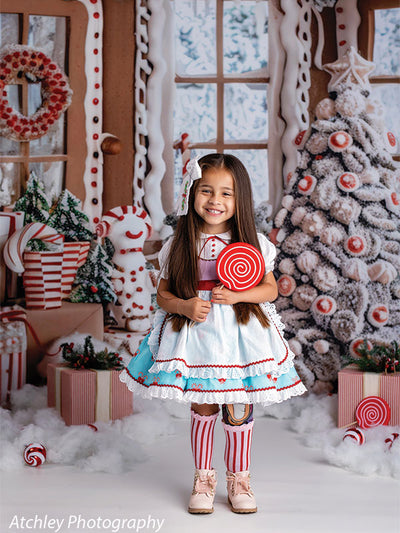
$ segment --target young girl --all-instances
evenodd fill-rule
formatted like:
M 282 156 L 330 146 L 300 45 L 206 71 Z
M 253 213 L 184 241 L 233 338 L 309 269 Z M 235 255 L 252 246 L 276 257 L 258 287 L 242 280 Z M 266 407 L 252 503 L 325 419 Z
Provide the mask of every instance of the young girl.
M 195 466 L 194 485 L 188 508 L 189 513 L 212 513 L 217 475 L 212 468 L 213 435 L 220 404 L 222 408 L 222 422 L 226 439 L 225 452 L 228 498 L 232 511 L 239 513 L 251 513 L 257 510 L 255 499 L 249 484 L 250 453 L 253 428 L 253 403 L 267 405 L 285 400 L 306 391 L 293 366 L 294 356 L 283 337 L 283 327 L 273 305 L 269 303 L 277 298 L 277 286 L 272 272 L 276 250 L 265 236 L 256 232 L 250 179 L 244 166 L 236 157 L 226 154 L 210 154 L 188 163 L 188 176 L 182 187 L 178 211 L 180 217 L 174 236 L 168 240 L 159 253 L 160 275 L 157 300 L 161 309 L 157 311 L 152 331 L 143 341 L 121 378 L 130 389 L 146 397 L 156 397 L 191 403 L 191 444 Z M 241 292 L 234 292 L 221 285 L 217 278 L 216 263 L 219 254 L 230 242 L 244 242 L 254 245 L 265 258 L 265 275 L 257 286 Z

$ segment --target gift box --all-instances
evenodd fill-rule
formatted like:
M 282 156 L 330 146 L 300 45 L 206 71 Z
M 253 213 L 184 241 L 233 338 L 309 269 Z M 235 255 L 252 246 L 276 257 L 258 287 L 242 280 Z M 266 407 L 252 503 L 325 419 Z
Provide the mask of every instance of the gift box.
M 3 249 L 5 244 L 9 237 L 17 230 L 23 228 L 25 212 L 0 212 L 0 302 L 4 302 L 8 298 L 15 298 L 17 295 L 17 274 L 6 268 L 3 257 Z
M 133 332 L 125 330 L 109 328 L 104 331 L 104 342 L 106 342 L 116 350 L 121 350 L 123 349 L 133 356 L 140 344 L 146 335 L 146 333 Z
M 15 306 L 13 307 L 3 307 L 0 312 L 0 391 L 1 405 L 9 406 L 12 390 L 19 389 L 26 383 L 26 358 L 27 340 L 25 323 L 21 319 L 25 317 L 24 309 Z
M 133 413 L 133 394 L 119 379 L 120 370 L 73 369 L 64 364 L 55 364 L 49 363 L 48 368 L 48 406 L 56 408 L 67 425 L 92 424 L 96 422 L 104 422 L 121 418 Z
M 349 366 L 341 370 L 338 375 L 338 427 L 342 427 L 349 426 L 356 422 L 356 409 L 361 400 L 369 396 L 378 396 L 387 402 L 390 406 L 391 416 L 389 423 L 391 426 L 400 425 L 400 373 L 387 374 L 385 373 L 363 372 L 356 367 Z
M 45 355 L 51 344 L 57 339 L 70 335 L 75 332 L 87 334 L 99 340 L 103 340 L 103 308 L 101 304 L 87 303 L 81 303 L 77 304 L 69 302 L 63 301 L 62 306 L 55 309 L 26 309 L 27 320 L 35 332 L 43 348 L 43 351 L 35 341 L 31 334 L 28 334 L 27 357 L 27 381 L 31 383 L 37 382 L 38 375 L 36 367 L 39 362 Z M 47 362 L 51 360 L 51 356 L 47 356 L 43 360 L 41 375 L 46 377 L 46 372 Z

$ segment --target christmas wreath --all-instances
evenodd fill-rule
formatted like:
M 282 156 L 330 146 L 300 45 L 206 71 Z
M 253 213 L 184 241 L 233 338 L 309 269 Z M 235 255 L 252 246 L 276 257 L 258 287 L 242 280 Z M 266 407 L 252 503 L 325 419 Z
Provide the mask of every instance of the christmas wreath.
M 3 135 L 8 138 L 19 141 L 30 141 L 41 137 L 46 134 L 51 126 L 70 105 L 72 92 L 65 74 L 53 61 L 42 52 L 23 45 L 14 45 L 3 50 L 0 59 L 0 125 Z M 11 107 L 7 97 L 6 85 L 16 84 L 24 76 L 30 82 L 41 82 L 41 88 L 42 104 L 32 116 L 25 116 Z

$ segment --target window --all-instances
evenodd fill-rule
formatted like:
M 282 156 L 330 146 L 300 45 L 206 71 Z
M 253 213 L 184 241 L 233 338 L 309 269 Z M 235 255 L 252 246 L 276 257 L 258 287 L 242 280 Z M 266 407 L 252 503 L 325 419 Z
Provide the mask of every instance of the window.
M 174 113 L 174 138 L 178 139 L 182 133 L 188 133 L 191 142 L 190 146 L 195 156 L 211 152 L 228 152 L 238 157 L 244 163 L 252 179 L 254 195 L 258 202 L 268 200 L 268 186 L 267 133 L 268 129 L 267 110 L 267 89 L 269 80 L 267 72 L 268 44 L 268 1 L 243 0 L 239 3 L 231 0 L 179 0 L 174 3 L 176 22 L 175 32 L 176 40 L 176 97 Z M 178 189 L 181 178 L 181 158 L 177 156 L 175 168 L 175 189 Z
M 387 128 L 393 132 L 398 141 L 400 140 L 400 124 L 398 118 L 400 114 L 400 8 L 397 0 L 369 0 L 365 6 L 361 4 L 360 12 L 363 22 L 360 31 L 360 42 L 364 43 L 363 55 L 375 63 L 375 68 L 370 78 L 373 92 L 385 106 L 385 114 L 384 121 Z M 399 147 L 396 159 L 400 156 Z
M 83 109 L 77 97 L 76 103 L 72 104 L 54 125 L 53 129 L 39 139 L 28 142 L 19 142 L 0 136 L 0 205 L 7 205 L 13 203 L 20 196 L 31 171 L 34 171 L 43 182 L 50 198 L 56 197 L 66 185 L 78 197 L 83 197 L 83 185 L 82 181 L 85 153 L 85 121 Z M 81 30 L 80 34 L 70 31 L 73 25 L 70 21 L 85 14 L 85 9 L 78 3 L 74 6 L 69 2 L 31 2 L 27 12 L 27 3 L 20 0 L 2 0 L 0 17 L 0 47 L 16 44 L 22 44 L 40 50 L 57 63 L 62 70 L 69 76 L 75 97 L 81 94 L 81 89 L 73 85 L 73 80 L 85 79 L 78 67 L 74 67 L 75 71 L 70 71 L 72 49 L 83 49 L 85 33 Z M 39 83 L 31 83 L 23 76 L 16 85 L 6 86 L 7 98 L 13 108 L 25 115 L 32 115 L 41 105 L 41 88 Z M 68 125 L 74 123 L 74 129 Z

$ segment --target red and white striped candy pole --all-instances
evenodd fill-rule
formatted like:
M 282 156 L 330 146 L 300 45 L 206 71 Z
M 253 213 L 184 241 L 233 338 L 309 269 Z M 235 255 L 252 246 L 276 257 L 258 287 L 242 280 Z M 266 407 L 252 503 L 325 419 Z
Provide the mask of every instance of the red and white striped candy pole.
M 180 150 L 182 155 L 182 176 L 186 175 L 186 166 L 191 158 L 191 151 L 189 147 L 190 144 L 189 135 L 188 133 L 183 133 L 179 141 L 176 141 L 173 145 L 174 150 Z

